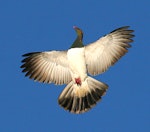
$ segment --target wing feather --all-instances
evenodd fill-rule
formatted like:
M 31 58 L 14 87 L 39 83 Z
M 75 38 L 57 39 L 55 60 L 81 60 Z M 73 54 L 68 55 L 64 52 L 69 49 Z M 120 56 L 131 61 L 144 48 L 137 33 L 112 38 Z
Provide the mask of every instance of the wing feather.
M 104 72 L 112 65 L 120 59 L 124 54 L 128 52 L 128 48 L 132 47 L 131 46 L 129 43 L 133 42 L 132 37 L 134 37 L 133 33 L 132 35 L 133 30 L 128 30 L 129 26 L 125 26 L 117 29 L 111 32 L 107 35 L 106 35 L 95 42 L 90 44 L 86 46 L 85 47 L 85 57 L 87 66 L 87 70 L 89 74 L 94 75 L 96 75 Z
M 40 82 L 49 83 L 54 82 L 52 83 L 59 84 L 66 84 L 70 82 L 71 80 L 71 75 L 68 66 L 67 55 L 67 51 L 49 51 L 45 52 L 37 52 L 29 53 L 22 56 L 25 57 L 22 61 L 22 66 L 20 67 L 24 69 L 21 71 L 26 73 L 25 76 L 29 76 L 30 79 L 33 79 Z

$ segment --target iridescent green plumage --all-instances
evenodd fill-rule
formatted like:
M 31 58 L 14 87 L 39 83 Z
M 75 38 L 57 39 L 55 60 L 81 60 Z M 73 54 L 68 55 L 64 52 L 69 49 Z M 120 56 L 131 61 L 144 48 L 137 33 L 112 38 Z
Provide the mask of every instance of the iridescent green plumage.
M 74 28 L 77 34 L 77 38 L 76 39 L 72 45 L 71 48 L 75 48 L 84 47 L 82 40 L 83 38 L 83 34 L 82 30 L 75 26 L 72 28 Z

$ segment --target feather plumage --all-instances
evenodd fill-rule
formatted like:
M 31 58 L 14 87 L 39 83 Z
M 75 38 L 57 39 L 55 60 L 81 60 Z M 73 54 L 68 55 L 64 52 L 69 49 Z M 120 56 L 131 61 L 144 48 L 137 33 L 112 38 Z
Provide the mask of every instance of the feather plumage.
M 87 72 L 92 75 L 96 75 L 105 72 L 108 68 L 114 64 L 124 55 L 128 52 L 128 48 L 132 47 L 130 44 L 133 40 L 131 38 L 135 36 L 132 34 L 133 30 L 128 30 L 129 26 L 125 26 L 117 29 L 102 37 L 98 40 L 86 46 L 84 46 L 82 41 L 83 37 L 83 33 L 81 29 L 74 27 L 77 34 L 77 37 L 71 47 L 68 51 L 56 51 L 36 52 L 28 53 L 23 55 L 24 59 L 22 61 L 22 66 L 20 67 L 24 69 L 21 71 L 26 73 L 25 76 L 29 76 L 30 79 L 34 79 L 36 81 L 47 83 L 63 84 L 67 84 L 67 85 L 60 95 L 58 99 L 58 103 L 65 109 L 71 112 L 76 114 L 83 113 L 89 110 L 94 106 L 100 101 L 102 97 L 106 92 L 108 88 L 108 85 L 88 76 Z

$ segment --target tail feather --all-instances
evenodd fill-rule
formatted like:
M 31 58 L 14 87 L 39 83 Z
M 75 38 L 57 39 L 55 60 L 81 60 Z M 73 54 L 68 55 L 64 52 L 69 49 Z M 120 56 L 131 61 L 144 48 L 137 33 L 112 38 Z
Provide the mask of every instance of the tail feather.
M 65 109 L 73 113 L 79 114 L 77 113 L 83 113 L 89 110 L 94 106 L 96 105 L 96 104 L 101 98 L 105 93 L 108 87 L 107 85 L 94 79 L 95 78 L 87 77 L 87 78 L 84 82 L 83 81 L 81 86 L 74 83 L 73 81 L 69 83 L 66 87 L 62 92 L 58 99 L 58 103 Z

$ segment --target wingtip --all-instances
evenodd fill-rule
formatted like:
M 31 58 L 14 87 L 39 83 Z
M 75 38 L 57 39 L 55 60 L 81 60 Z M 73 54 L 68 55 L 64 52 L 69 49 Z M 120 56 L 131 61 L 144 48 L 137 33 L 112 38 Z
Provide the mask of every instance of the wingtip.
M 122 31 L 127 30 L 131 32 L 131 33 L 135 31 L 133 30 L 128 29 L 131 27 L 129 26 L 123 26 L 121 27 L 116 29 L 110 32 L 111 33 L 118 31 Z
M 22 57 L 26 57 L 31 55 L 40 53 L 42 52 L 31 52 L 29 53 L 23 54 Z

